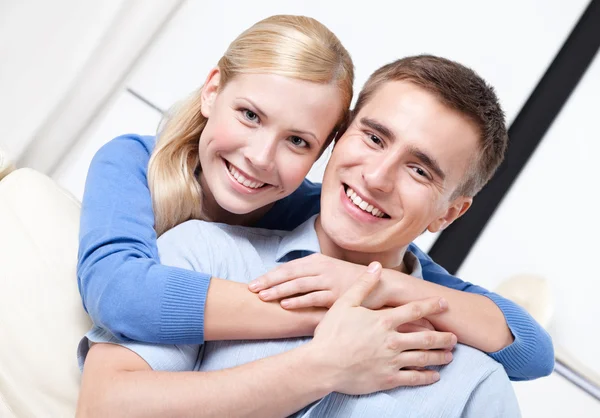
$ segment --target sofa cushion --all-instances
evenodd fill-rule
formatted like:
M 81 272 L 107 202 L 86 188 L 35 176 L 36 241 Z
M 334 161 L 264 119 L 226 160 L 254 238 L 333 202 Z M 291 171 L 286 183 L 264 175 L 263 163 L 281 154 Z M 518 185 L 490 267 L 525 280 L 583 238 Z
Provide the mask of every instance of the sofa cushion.
M 76 355 L 77 345 L 80 339 L 90 327 L 90 321 L 83 309 L 77 287 L 76 270 L 80 206 L 78 202 L 48 177 L 29 169 L 21 169 L 12 172 L 0 182 L 0 416 L 5 409 L 18 417 L 59 417 L 74 416 L 80 378 Z

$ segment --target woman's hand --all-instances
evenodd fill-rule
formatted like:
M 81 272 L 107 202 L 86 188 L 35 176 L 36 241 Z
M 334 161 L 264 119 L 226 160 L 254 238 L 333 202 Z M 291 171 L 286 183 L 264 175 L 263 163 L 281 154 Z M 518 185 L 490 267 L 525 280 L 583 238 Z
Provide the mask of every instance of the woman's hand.
M 403 306 L 375 311 L 360 306 L 380 280 L 381 268 L 380 263 L 373 263 L 336 302 L 327 313 L 315 331 L 314 339 L 308 345 L 313 357 L 319 360 L 324 377 L 331 380 L 331 388 L 335 391 L 348 394 L 361 394 L 388 389 L 399 386 L 413 386 L 430 384 L 439 380 L 439 374 L 431 370 L 415 370 L 415 368 L 447 364 L 452 358 L 450 351 L 457 342 L 456 336 L 450 333 L 425 330 L 408 333 L 397 332 L 398 328 L 410 323 L 417 323 L 423 317 L 445 311 L 447 307 L 445 300 L 440 298 L 433 298 L 412 302 Z
M 331 307 L 336 300 L 366 271 L 366 267 L 340 260 L 317 253 L 281 265 L 250 283 L 249 289 L 258 294 L 263 301 L 269 301 L 280 300 L 281 306 L 286 309 L 295 309 L 311 307 Z M 380 281 L 374 290 L 364 302 L 363 306 L 372 309 L 378 309 L 386 305 L 388 297 L 384 282 Z

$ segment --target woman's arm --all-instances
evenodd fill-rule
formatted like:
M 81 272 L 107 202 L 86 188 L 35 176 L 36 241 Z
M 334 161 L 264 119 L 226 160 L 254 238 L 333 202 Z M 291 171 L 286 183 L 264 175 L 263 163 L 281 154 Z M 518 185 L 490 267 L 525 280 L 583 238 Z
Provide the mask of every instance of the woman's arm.
M 424 279 L 430 283 L 439 285 L 443 288 L 447 288 L 480 296 L 479 303 L 484 303 L 490 307 L 490 300 L 501 312 L 505 323 L 508 327 L 514 339 L 512 343 L 496 351 L 487 351 L 492 358 L 502 364 L 511 380 L 516 381 L 529 380 L 547 376 L 552 373 L 554 366 L 554 349 L 551 337 L 544 329 L 525 309 L 513 302 L 497 294 L 486 289 L 461 280 L 451 275 L 413 244 L 408 248 L 420 259 Z M 482 314 L 489 315 L 490 311 L 486 309 Z M 496 320 L 496 327 L 500 322 Z
M 109 142 L 98 151 L 90 166 L 82 205 L 78 270 L 78 284 L 85 308 L 96 325 L 108 330 L 119 339 L 172 344 L 201 343 L 207 338 L 233 339 L 272 338 L 311 335 L 319 317 L 311 313 L 307 315 L 291 315 L 274 305 L 264 305 L 256 298 L 252 300 L 245 286 L 211 278 L 206 274 L 162 265 L 159 260 L 151 197 L 146 178 L 147 166 L 154 144 L 154 137 L 134 135 L 124 135 Z M 232 305 L 244 305 L 248 311 L 230 309 Z
M 455 333 L 460 341 L 488 353 L 492 358 L 501 363 L 512 380 L 528 380 L 548 375 L 553 371 L 554 355 L 551 338 L 535 320 L 522 308 L 510 301 L 480 287 L 472 285 L 450 275 L 425 255 L 421 260 L 425 281 L 393 270 L 383 269 L 382 282 L 369 298 L 365 305 L 374 309 L 384 306 L 395 306 L 434 295 L 447 298 L 450 308 L 447 312 L 428 319 L 437 329 Z M 364 269 L 365 267 L 317 254 L 282 265 L 250 284 L 250 290 L 260 293 L 260 297 L 266 301 L 280 300 L 285 309 L 293 309 L 318 306 L 330 306 Z

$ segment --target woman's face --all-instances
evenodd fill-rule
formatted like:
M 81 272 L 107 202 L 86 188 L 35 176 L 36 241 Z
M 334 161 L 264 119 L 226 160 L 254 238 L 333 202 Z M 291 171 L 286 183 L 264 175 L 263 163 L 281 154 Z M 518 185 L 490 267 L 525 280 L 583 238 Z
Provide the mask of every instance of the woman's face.
M 204 207 L 213 219 L 219 221 L 223 214 L 219 209 L 238 215 L 251 214 L 262 209 L 266 211 L 272 203 L 287 196 L 297 189 L 318 157 L 342 112 L 342 98 L 336 86 L 319 84 L 270 74 L 252 74 L 240 75 L 229 81 L 225 87 L 219 90 L 220 72 L 216 69 L 210 73 L 202 93 L 202 113 L 208 120 L 199 140 L 199 153 L 202 170 L 200 180 L 205 196 Z

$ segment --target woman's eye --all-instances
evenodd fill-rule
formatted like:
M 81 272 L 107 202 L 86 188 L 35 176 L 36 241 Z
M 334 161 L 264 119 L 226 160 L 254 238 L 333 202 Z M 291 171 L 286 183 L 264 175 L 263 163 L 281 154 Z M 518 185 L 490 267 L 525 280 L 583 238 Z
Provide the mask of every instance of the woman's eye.
M 244 117 L 248 120 L 252 122 L 254 122 L 258 121 L 258 115 L 254 112 L 248 109 L 244 109 L 243 111 Z
M 291 137 L 290 138 L 290 142 L 295 146 L 301 148 L 306 148 L 310 145 L 305 140 L 297 136 L 293 136 Z

